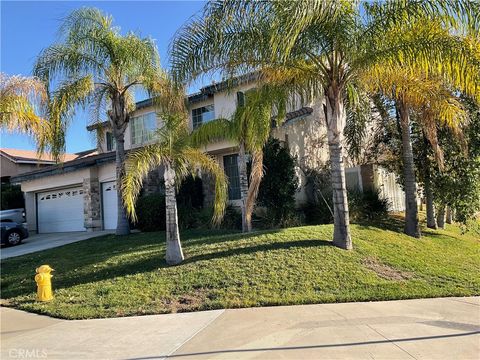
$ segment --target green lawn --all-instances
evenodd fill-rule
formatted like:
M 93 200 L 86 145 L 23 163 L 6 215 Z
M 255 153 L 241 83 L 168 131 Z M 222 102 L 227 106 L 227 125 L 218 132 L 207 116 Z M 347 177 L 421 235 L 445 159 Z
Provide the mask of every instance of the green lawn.
M 182 233 L 186 261 L 180 266 L 166 267 L 164 260 L 164 233 L 135 234 L 125 237 L 105 236 L 33 254 L 7 260 L 2 263 L 1 288 L 5 305 L 68 319 L 108 317 L 239 307 L 413 298 L 445 296 L 467 296 L 480 294 L 480 249 L 479 234 L 474 232 L 462 235 L 457 227 L 450 225 L 446 231 L 426 231 L 422 240 L 410 238 L 400 233 L 398 220 L 392 220 L 380 227 L 352 225 L 355 250 L 349 252 L 333 247 L 330 242 L 332 225 L 304 227 L 254 233 L 250 235 L 191 232 Z M 34 268 L 46 262 L 57 270 L 53 279 L 55 298 L 51 303 L 35 303 Z

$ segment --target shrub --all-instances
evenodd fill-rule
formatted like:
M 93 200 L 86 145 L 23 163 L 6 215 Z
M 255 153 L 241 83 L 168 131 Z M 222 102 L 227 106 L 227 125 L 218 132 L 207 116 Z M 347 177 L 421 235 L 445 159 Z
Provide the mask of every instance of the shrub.
M 382 219 L 388 215 L 389 204 L 388 200 L 380 198 L 378 191 L 348 191 L 349 216 L 351 222 L 357 222 Z M 331 192 L 323 194 L 327 203 L 325 201 L 311 202 L 302 207 L 305 217 L 305 223 L 311 225 L 333 223 L 333 196 L 331 190 L 329 191 Z
M 183 229 L 209 229 L 216 228 L 232 230 L 241 230 L 242 226 L 241 212 L 233 206 L 228 205 L 225 210 L 225 214 L 223 220 L 219 225 L 215 226 L 212 224 L 213 208 L 211 207 L 200 209 L 196 209 L 183 206 L 179 208 L 179 227 Z
M 136 209 L 138 218 L 138 222 L 135 224 L 138 229 L 145 232 L 158 231 L 164 231 L 166 227 L 165 198 L 160 194 L 144 195 L 138 199 Z M 186 206 L 177 202 L 179 228 L 183 230 L 188 229 L 210 229 L 214 227 L 211 221 L 214 209 L 210 207 L 201 209 L 195 208 L 191 206 Z M 241 214 L 234 206 L 227 206 L 224 218 L 222 222 L 217 228 L 232 230 L 241 230 Z
M 258 201 L 259 205 L 266 207 L 268 216 L 265 220 L 272 226 L 288 226 L 295 217 L 295 195 L 298 185 L 298 180 L 295 170 L 295 160 L 290 154 L 288 149 L 282 146 L 277 139 L 270 139 L 265 146 L 263 151 L 264 159 L 265 174 L 260 185 L 258 197 Z
M 24 208 L 25 206 L 24 198 L 23 194 L 19 185 L 4 184 L 2 182 L 1 189 L 1 210 L 13 209 Z
M 139 230 L 144 231 L 158 231 L 165 230 L 166 226 L 166 222 L 165 199 L 164 195 L 160 194 L 151 194 L 142 196 L 137 200 L 136 209 L 138 220 L 136 226 Z
M 350 218 L 351 222 L 360 221 L 377 220 L 387 217 L 389 206 L 389 200 L 381 198 L 378 191 L 367 190 L 363 192 L 357 191 L 349 191 L 348 196 Z
M 241 212 L 235 207 L 231 205 L 228 205 L 225 211 L 225 214 L 221 224 L 218 226 L 223 229 L 237 230 L 241 230 L 242 228 L 242 221 Z M 209 218 L 211 219 L 211 214 Z
M 328 224 L 333 222 L 333 215 L 331 211 L 332 201 L 329 201 L 330 208 L 324 203 L 317 203 L 309 201 L 309 202 L 305 204 L 302 208 L 304 215 L 304 220 L 307 225 Z
M 177 194 L 177 203 L 179 206 L 192 207 L 198 209 L 202 209 L 204 200 L 203 187 L 202 181 L 199 177 L 187 176 L 182 182 Z

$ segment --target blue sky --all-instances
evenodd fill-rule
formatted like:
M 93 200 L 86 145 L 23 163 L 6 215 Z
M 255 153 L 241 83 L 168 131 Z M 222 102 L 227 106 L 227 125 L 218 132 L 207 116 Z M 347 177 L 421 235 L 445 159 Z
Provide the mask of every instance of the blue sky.
M 15 74 L 30 75 L 36 57 L 42 49 L 48 46 L 55 41 L 57 30 L 62 20 L 71 10 L 84 6 L 94 6 L 113 16 L 115 25 L 120 27 L 123 32 L 132 30 L 139 33 L 143 36 L 150 36 L 156 40 L 161 57 L 162 64 L 168 68 L 167 50 L 170 40 L 177 29 L 192 15 L 199 11 L 204 3 L 200 1 L 98 1 L 94 2 L 84 1 L 6 1 L 2 0 L 0 4 L 1 8 L 1 71 L 11 75 Z M 67 136 L 67 152 L 76 152 L 95 147 L 94 137 L 86 131 L 85 127 L 89 122 L 88 113 L 78 112 L 71 124 Z M 34 149 L 34 142 L 26 136 L 17 134 L 10 134 L 1 132 L 1 147 L 25 149 Z

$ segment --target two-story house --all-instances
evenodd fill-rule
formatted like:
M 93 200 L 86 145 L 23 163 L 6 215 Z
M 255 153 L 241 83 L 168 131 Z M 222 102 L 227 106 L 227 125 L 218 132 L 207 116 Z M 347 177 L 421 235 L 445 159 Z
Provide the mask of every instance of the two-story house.
M 14 180 L 20 183 L 25 194 L 27 221 L 29 230 L 41 233 L 75 231 L 93 231 L 116 228 L 117 214 L 117 202 L 115 176 L 115 142 L 108 124 L 104 123 L 100 132 L 98 125 L 86 127 L 90 131 L 97 131 L 97 155 L 65 162 L 60 166 L 50 166 L 17 176 Z M 325 124 L 321 100 L 306 104 L 300 104 L 290 109 L 283 124 L 273 129 L 272 134 L 286 144 L 299 163 L 298 174 L 300 185 L 297 195 L 297 203 L 306 201 L 305 184 L 305 177 L 302 172 L 302 167 L 317 167 L 328 159 Z M 209 85 L 188 97 L 190 121 L 190 127 L 193 129 L 218 117 L 229 118 L 237 107 L 237 93 L 256 85 L 249 77 L 238 80 L 236 89 L 227 88 L 225 82 Z M 137 102 L 125 135 L 125 146 L 127 150 L 137 148 L 152 141 L 155 129 L 161 126 L 161 120 L 157 116 L 151 100 Z M 240 199 L 237 144 L 225 140 L 207 146 L 204 150 L 217 159 L 224 169 L 229 181 L 228 197 L 232 204 Z M 161 187 L 163 172 L 159 170 L 151 172 L 145 182 L 145 191 L 158 191 Z M 360 167 L 347 170 L 347 178 L 354 176 L 353 183 L 362 183 Z M 208 181 L 204 181 L 204 189 L 206 202 L 213 197 L 213 190 Z

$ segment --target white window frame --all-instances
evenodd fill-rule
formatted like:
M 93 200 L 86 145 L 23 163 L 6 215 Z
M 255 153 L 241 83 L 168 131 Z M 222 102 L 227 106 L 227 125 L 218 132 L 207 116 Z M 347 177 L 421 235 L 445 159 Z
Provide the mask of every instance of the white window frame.
M 140 145 L 144 143 L 148 142 L 153 139 L 154 132 L 157 128 L 157 118 L 155 112 L 150 112 L 144 114 L 133 117 L 130 121 L 131 139 L 132 145 Z M 149 127 L 148 121 L 152 121 L 151 117 L 153 114 L 154 120 L 153 127 Z
M 194 109 L 193 108 L 191 112 L 192 120 L 192 128 L 195 129 L 204 124 L 215 119 L 215 108 L 213 103 L 211 104 L 207 104 L 203 106 Z M 206 108 L 211 108 L 211 110 L 207 111 L 203 111 L 199 114 L 194 114 L 194 112 L 199 112 L 197 111 L 204 109 L 208 109 Z M 204 119 L 204 117 L 206 113 L 212 113 L 212 115 L 209 119 Z M 201 118 L 199 122 L 194 122 L 197 117 Z

